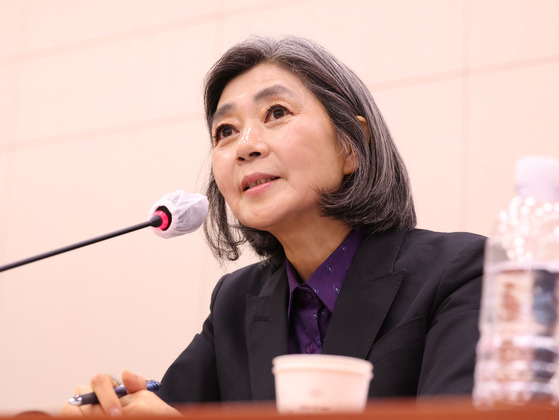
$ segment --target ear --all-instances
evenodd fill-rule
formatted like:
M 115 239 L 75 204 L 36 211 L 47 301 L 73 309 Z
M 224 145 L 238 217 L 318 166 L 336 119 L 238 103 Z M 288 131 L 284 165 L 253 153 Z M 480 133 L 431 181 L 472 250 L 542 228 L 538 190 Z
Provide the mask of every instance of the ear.
M 360 123 L 365 134 L 367 138 L 368 143 L 370 144 L 371 140 L 370 136 L 370 132 L 367 121 L 365 118 L 359 115 L 356 117 L 359 122 Z
M 359 161 L 358 156 L 348 140 L 344 139 L 344 143 L 345 143 L 343 148 L 345 156 L 343 164 L 343 176 L 348 175 L 354 173 L 359 167 Z
M 347 150 L 344 163 L 344 175 L 348 175 L 356 171 L 359 167 L 359 160 L 357 154 L 349 144 L 349 143 L 346 139 L 346 148 Z M 370 135 L 369 128 L 367 122 L 365 118 L 361 116 L 357 116 L 356 118 L 361 125 L 364 132 L 367 137 L 367 140 L 370 144 Z

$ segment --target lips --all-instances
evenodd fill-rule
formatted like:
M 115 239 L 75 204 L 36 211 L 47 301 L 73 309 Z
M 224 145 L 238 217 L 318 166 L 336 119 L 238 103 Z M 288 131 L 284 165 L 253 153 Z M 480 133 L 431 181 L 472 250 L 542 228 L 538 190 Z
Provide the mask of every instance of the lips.
M 279 177 L 271 175 L 265 174 L 253 174 L 243 178 L 242 184 L 242 191 L 246 191 L 257 186 L 273 181 L 279 178 Z

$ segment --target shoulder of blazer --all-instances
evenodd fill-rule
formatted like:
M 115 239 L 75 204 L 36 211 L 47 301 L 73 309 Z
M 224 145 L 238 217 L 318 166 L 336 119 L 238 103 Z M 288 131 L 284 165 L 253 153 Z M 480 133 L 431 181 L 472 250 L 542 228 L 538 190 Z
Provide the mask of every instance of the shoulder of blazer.
M 440 232 L 423 229 L 413 229 L 408 232 L 408 241 L 417 242 L 425 242 L 435 244 L 440 244 L 442 248 L 450 245 L 459 246 L 459 247 L 473 243 L 474 244 L 484 243 L 487 238 L 484 236 L 478 234 L 467 232 Z
M 455 263 L 459 265 L 478 265 L 482 259 L 487 238 L 477 234 L 465 232 L 438 232 L 419 229 L 415 229 L 408 232 L 406 239 L 402 245 L 401 253 L 399 257 L 399 262 L 407 265 L 411 262 L 418 262 L 422 260 L 431 266 L 436 266 L 443 267 L 443 264 Z
M 270 295 L 274 289 L 277 281 L 285 275 L 285 263 L 276 268 L 272 266 L 266 261 L 255 263 L 239 269 L 222 277 L 220 281 L 220 292 L 233 293 L 244 296 L 249 295 L 259 296 L 264 295 Z

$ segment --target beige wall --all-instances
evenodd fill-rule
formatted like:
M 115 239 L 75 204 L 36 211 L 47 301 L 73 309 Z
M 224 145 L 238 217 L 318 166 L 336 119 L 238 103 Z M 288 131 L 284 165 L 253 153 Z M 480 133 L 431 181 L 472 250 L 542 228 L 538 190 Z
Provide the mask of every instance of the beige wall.
M 0 235 L 0 265 L 144 221 L 151 204 L 163 194 L 178 189 L 202 191 L 208 162 L 209 144 L 201 114 L 201 81 L 208 68 L 228 46 L 252 33 L 304 35 L 323 43 L 358 73 L 372 90 L 409 167 L 421 226 L 437 230 L 469 230 L 487 235 L 497 210 L 511 198 L 514 160 L 527 152 L 559 155 L 559 0 L 308 0 L 304 1 L 210 0 L 0 0 L 0 217 L 3 223 Z M 124 368 L 157 379 L 199 329 L 208 311 L 210 292 L 223 270 L 210 256 L 200 232 L 166 241 L 145 230 L 0 274 L 0 414 L 32 409 L 56 411 L 78 384 L 87 382 L 93 373 L 106 372 L 117 376 Z

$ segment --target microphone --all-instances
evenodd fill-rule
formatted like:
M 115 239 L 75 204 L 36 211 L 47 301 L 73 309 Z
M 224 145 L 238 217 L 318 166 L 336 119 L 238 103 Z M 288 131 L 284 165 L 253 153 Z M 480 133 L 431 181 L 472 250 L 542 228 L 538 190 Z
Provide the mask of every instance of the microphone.
M 152 226 L 154 233 L 163 238 L 170 238 L 192 232 L 199 228 L 207 216 L 208 210 L 208 201 L 206 197 L 200 194 L 189 194 L 177 189 L 177 191 L 165 195 L 152 206 L 148 214 L 161 217 L 162 223 L 156 226 Z
M 199 228 L 206 218 L 208 211 L 208 201 L 206 197 L 200 194 L 187 194 L 180 190 L 165 195 L 153 205 L 150 211 L 150 218 L 148 221 L 125 228 L 71 245 L 8 264 L 0 266 L 0 272 L 4 271 L 76 249 L 95 243 L 138 230 L 147 227 L 151 227 L 157 235 L 166 238 L 170 238 L 192 232 Z

